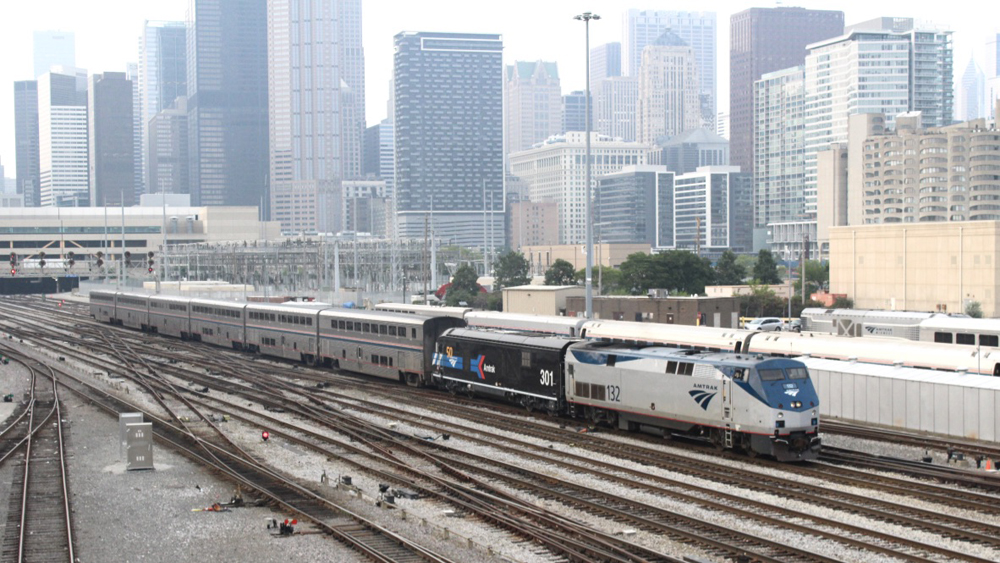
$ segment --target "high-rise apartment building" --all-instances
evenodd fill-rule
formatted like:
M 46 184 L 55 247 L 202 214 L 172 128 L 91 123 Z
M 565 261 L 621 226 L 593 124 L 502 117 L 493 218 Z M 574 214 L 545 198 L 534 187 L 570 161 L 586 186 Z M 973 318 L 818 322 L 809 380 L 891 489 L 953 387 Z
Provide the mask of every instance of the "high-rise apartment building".
M 730 120 L 728 111 L 721 111 L 717 113 L 715 123 L 715 131 L 717 135 L 728 140 L 730 139 Z
M 586 127 L 586 93 L 583 91 L 574 91 L 562 97 L 562 133 L 573 131 L 585 131 Z M 593 93 L 591 93 L 591 108 L 594 107 Z M 592 131 L 595 124 L 591 123 Z
M 637 138 L 640 143 L 653 144 L 663 137 L 669 138 L 699 127 L 702 123 L 699 103 L 698 74 L 694 52 L 680 37 L 667 30 L 655 41 L 647 45 L 642 52 L 642 60 L 639 70 Z
M 731 19 L 730 38 L 730 106 L 729 111 L 731 151 L 731 164 L 739 167 L 744 172 L 752 172 L 754 163 L 753 146 L 755 136 L 753 84 L 765 74 L 804 64 L 808 45 L 844 33 L 844 16 L 842 11 L 812 10 L 795 7 L 773 8 L 752 8 L 733 15 Z
M 86 70 L 54 66 L 59 72 L 49 71 L 37 79 L 39 147 L 39 206 L 77 207 L 89 205 L 89 181 Z
M 956 101 L 956 114 L 959 121 L 968 121 L 986 116 L 986 110 L 984 101 L 985 87 L 984 74 L 971 56 L 969 62 L 962 76 L 959 95 Z
M 503 74 L 501 36 L 492 34 L 403 32 L 395 36 L 394 73 L 394 99 L 397 226 L 400 237 L 423 237 L 426 219 L 433 208 L 433 230 L 437 237 L 468 247 L 485 246 L 490 231 L 497 233 L 496 240 L 503 240 L 505 203 L 503 177 Z
M 129 207 L 135 203 L 134 181 L 135 163 L 134 159 L 133 112 L 132 102 L 133 84 L 122 71 L 90 75 L 87 92 L 88 100 L 87 106 L 89 178 L 90 194 L 89 205 L 95 207 L 124 205 Z
M 139 39 L 139 59 L 137 76 L 135 80 L 139 95 L 139 105 L 135 107 L 136 119 L 139 126 L 138 134 L 141 151 L 139 172 L 142 185 L 150 175 L 148 167 L 150 155 L 146 151 L 151 146 L 148 135 L 148 123 L 158 113 L 170 107 L 178 97 L 187 96 L 187 31 L 184 21 L 146 21 Z M 163 191 L 160 186 L 151 185 L 147 187 L 141 185 L 138 190 L 159 193 Z
M 657 211 L 658 194 L 663 190 L 672 189 L 675 175 L 662 166 L 644 165 L 646 166 L 628 166 L 615 173 L 604 175 L 597 179 L 598 184 L 594 198 L 594 211 L 595 219 L 594 238 L 596 243 L 630 243 L 647 244 L 653 247 L 656 243 Z
M 562 116 L 561 110 L 562 96 L 557 64 L 553 62 L 538 61 L 532 62 L 518 61 L 506 67 L 505 80 L 505 137 L 507 154 L 524 150 L 545 139 L 560 132 Z
M 75 67 L 75 36 L 74 32 L 54 31 L 35 31 L 33 36 L 34 44 L 34 77 L 38 77 L 50 71 L 53 66 Z
M 328 191 L 329 183 L 362 176 L 362 149 L 364 136 L 363 95 L 363 55 L 360 47 L 361 33 L 360 0 L 268 0 L 268 49 L 270 177 L 272 189 L 272 207 L 277 207 L 279 198 L 284 209 L 274 215 L 286 230 L 293 228 L 288 219 L 305 204 L 293 198 L 308 192 L 310 184 L 318 192 Z M 303 230 L 319 231 L 319 225 L 307 226 Z M 296 190 L 285 189 L 292 183 L 296 183 Z
M 772 223 L 802 221 L 807 220 L 805 196 L 805 70 L 803 65 L 763 75 L 754 85 L 755 102 L 754 151 L 755 162 L 753 167 L 754 189 L 754 225 L 761 229 Z
M 877 113 L 885 115 L 887 127 L 891 127 L 896 115 L 913 111 L 921 112 L 924 127 L 938 127 L 952 123 L 953 101 L 951 58 L 951 32 L 914 29 L 911 18 L 879 18 L 848 27 L 844 35 L 812 44 L 805 65 L 805 213 L 811 220 L 816 218 L 816 153 L 835 143 L 848 141 L 848 117 L 854 114 Z
M 710 125 L 715 119 L 717 94 L 716 89 L 716 14 L 712 12 L 697 12 L 630 9 L 624 16 L 622 55 L 623 73 L 628 76 L 638 76 L 642 60 L 642 53 L 646 46 L 653 43 L 661 37 L 664 32 L 669 30 L 678 36 L 693 49 L 697 66 L 699 105 L 701 112 L 702 125 Z
M 38 85 L 36 80 L 14 82 L 16 173 L 16 192 L 24 197 L 24 207 L 34 207 L 40 205 L 39 160 L 39 144 Z
M 603 135 L 631 142 L 637 139 L 637 118 L 639 95 L 639 79 L 635 77 L 619 77 L 606 78 L 597 83 L 596 91 L 592 92 L 595 118 L 591 129 Z
M 510 156 L 512 174 L 518 177 L 527 184 L 528 198 L 534 202 L 548 201 L 558 203 L 559 244 L 575 244 L 585 241 L 586 195 L 585 167 L 586 137 L 584 132 L 569 132 L 549 139 L 540 146 Z M 591 132 L 592 178 L 595 182 L 598 177 L 619 172 L 625 167 L 648 164 L 652 148 L 642 143 L 620 141 Z
M 266 3 L 262 0 L 191 0 L 187 16 L 187 74 L 190 189 L 194 205 L 264 206 L 263 215 L 267 218 L 268 154 L 268 67 Z
M 706 128 L 699 128 L 685 132 L 657 145 L 660 153 L 660 162 L 667 170 L 676 174 L 683 174 L 695 172 L 698 168 L 706 166 L 729 166 L 729 142 Z
M 751 252 L 753 245 L 752 179 L 750 174 L 740 172 L 737 167 L 703 167 L 695 172 L 674 177 L 673 189 L 673 248 L 704 252 L 718 253 L 728 249 L 738 252 Z

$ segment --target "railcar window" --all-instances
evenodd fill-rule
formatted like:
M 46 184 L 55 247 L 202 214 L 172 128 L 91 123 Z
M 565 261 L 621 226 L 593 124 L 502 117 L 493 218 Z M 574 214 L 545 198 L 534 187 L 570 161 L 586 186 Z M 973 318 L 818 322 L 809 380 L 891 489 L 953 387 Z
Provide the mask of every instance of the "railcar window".
M 1000 338 L 996 335 L 990 335 L 980 334 L 979 337 L 979 342 L 981 346 L 986 346 L 997 347 L 1000 343 Z
M 393 358 L 390 356 L 388 359 L 388 365 L 389 367 L 393 367 Z
M 279 316 L 279 322 L 282 323 L 286 323 L 287 321 L 286 315 L 283 315 L 283 314 Z
M 397 331 L 396 326 L 393 325 L 388 327 L 388 334 L 391 336 L 395 336 L 397 335 Z
M 372 354 L 371 359 L 372 364 L 378 364 L 378 359 L 377 355 Z
M 606 389 L 603 385 L 591 384 L 591 398 L 595 400 L 602 401 L 606 401 Z
M 412 328 L 411 331 L 411 337 L 414 339 L 418 338 L 417 337 L 417 333 L 416 328 Z
M 956 343 L 964 345 L 975 345 L 975 334 L 956 334 Z
M 313 325 L 312 320 L 314 320 L 310 317 L 311 318 L 307 318 L 307 326 L 311 326 Z
M 675 374 L 676 372 L 677 362 L 675 361 L 668 361 L 665 373 L 670 374 Z
M 338 327 L 343 330 L 346 329 L 346 321 L 340 320 L 342 321 L 338 321 Z
M 782 369 L 759 369 L 758 373 L 762 381 L 776 381 L 784 379 L 784 375 Z
M 371 331 L 371 324 L 369 323 L 363 323 L 363 332 L 366 333 L 370 333 Z
M 385 325 L 379 325 L 379 334 L 382 335 L 386 335 L 388 332 L 388 327 Z
M 808 370 L 805 368 L 787 368 L 785 371 L 788 379 L 795 380 L 803 380 L 808 378 Z
M 407 334 L 406 328 L 405 326 L 401 326 L 399 327 L 398 328 L 398 335 L 399 337 L 406 338 L 406 332 Z
M 938 343 L 952 343 L 953 341 L 951 333 L 943 332 L 935 332 L 934 337 L 934 341 Z
M 354 323 L 351 321 L 347 321 L 346 324 L 346 330 L 353 331 L 354 329 Z

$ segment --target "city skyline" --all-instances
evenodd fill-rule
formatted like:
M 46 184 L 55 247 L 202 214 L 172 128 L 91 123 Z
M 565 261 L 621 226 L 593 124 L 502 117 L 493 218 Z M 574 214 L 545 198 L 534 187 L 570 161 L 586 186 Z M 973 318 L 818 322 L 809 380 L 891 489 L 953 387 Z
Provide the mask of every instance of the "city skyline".
M 628 9 L 663 9 L 652 1 L 623 3 L 600 0 L 585 4 L 573 3 L 530 4 L 517 0 L 510 5 L 513 9 L 485 18 L 469 13 L 469 5 L 452 0 L 438 0 L 428 5 L 364 1 L 363 7 L 363 43 L 365 50 L 366 123 L 370 126 L 384 118 L 392 69 L 392 36 L 402 31 L 497 33 L 504 37 L 504 65 L 519 60 L 549 60 L 559 63 L 563 94 L 584 88 L 583 29 L 571 16 L 587 9 L 603 17 L 591 27 L 591 46 L 622 40 L 622 19 Z M 188 0 L 166 0 L 153 4 L 108 0 L 99 12 L 84 4 L 55 0 L 43 4 L 21 5 L 9 10 L 0 25 L 0 46 L 7 52 L 30 53 L 33 31 L 58 30 L 75 32 L 77 65 L 94 73 L 124 71 L 126 63 L 137 60 L 136 42 L 146 20 L 184 20 Z M 995 24 L 970 18 L 957 22 L 949 15 L 966 12 L 893 1 L 873 5 L 850 2 L 832 6 L 818 1 L 807 1 L 794 4 L 811 9 L 843 9 L 847 25 L 879 16 L 915 17 L 955 31 L 955 61 L 967 61 L 971 54 L 983 65 L 986 41 Z M 717 61 L 718 109 L 723 112 L 729 106 L 729 21 L 732 14 L 751 7 L 771 7 L 770 3 L 724 1 L 674 6 L 670 9 L 714 11 L 717 15 L 718 29 Z M 32 79 L 33 62 L 29 56 L 7 62 L 0 71 L 0 106 L 7 108 L 0 113 L 0 151 L 10 175 L 14 168 L 13 103 L 13 81 Z M 389 3 L 391 10 L 379 9 Z

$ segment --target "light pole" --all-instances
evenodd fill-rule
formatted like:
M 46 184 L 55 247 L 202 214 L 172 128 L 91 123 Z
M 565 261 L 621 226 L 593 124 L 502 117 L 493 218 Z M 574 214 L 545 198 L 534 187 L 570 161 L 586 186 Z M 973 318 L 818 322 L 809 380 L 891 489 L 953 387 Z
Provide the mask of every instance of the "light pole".
M 601 16 L 588 12 L 574 16 L 574 19 L 584 21 L 585 25 L 586 80 L 585 109 L 585 149 L 586 169 L 585 180 L 586 184 L 585 195 L 586 255 L 585 285 L 586 289 L 585 299 L 586 311 L 585 316 L 589 319 L 593 319 L 593 282 L 592 278 L 593 260 L 593 240 L 591 210 L 591 125 L 589 49 L 589 21 L 594 20 L 599 20 Z

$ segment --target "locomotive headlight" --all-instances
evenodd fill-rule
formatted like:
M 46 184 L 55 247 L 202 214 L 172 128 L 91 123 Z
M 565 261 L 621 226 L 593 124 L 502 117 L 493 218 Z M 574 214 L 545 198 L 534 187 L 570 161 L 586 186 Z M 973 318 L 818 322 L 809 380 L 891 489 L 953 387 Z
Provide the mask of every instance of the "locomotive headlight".
M 782 419 L 783 417 L 783 412 L 778 412 L 777 414 L 777 418 Z
M 816 413 L 817 414 L 815 409 L 814 409 L 811 414 L 814 417 L 816 417 Z

